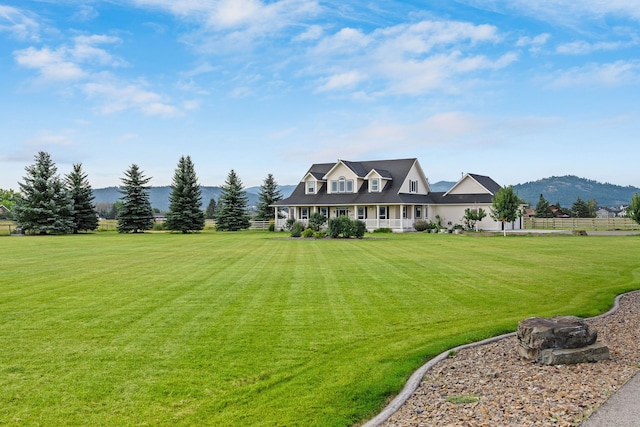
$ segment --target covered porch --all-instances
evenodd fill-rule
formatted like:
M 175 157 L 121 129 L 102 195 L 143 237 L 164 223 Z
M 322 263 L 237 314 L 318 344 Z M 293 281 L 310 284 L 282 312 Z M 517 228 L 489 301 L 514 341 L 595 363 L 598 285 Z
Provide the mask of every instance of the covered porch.
M 414 222 L 419 219 L 428 220 L 428 209 L 427 205 L 416 205 L 404 204 L 402 205 L 362 205 L 340 206 L 286 206 L 286 213 L 283 218 L 276 218 L 275 221 L 276 230 L 280 230 L 285 229 L 288 221 L 291 218 L 306 225 L 311 214 L 318 212 L 324 215 L 328 219 L 342 216 L 346 216 L 351 219 L 362 220 L 365 224 L 368 232 L 381 228 L 389 228 L 395 232 L 407 232 L 415 230 L 413 226 Z M 280 209 L 285 208 L 283 205 Z

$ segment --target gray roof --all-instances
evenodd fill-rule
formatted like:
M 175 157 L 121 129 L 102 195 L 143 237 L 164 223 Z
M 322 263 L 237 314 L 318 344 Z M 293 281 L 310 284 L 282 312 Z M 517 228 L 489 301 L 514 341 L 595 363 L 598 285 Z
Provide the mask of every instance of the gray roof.
M 427 194 L 399 193 L 400 188 L 416 160 L 415 158 L 405 159 L 355 162 L 351 161 L 339 160 L 348 167 L 359 177 L 364 178 L 372 169 L 388 180 L 382 192 L 376 193 L 369 193 L 367 185 L 362 185 L 357 193 L 327 194 L 327 185 L 323 185 L 316 194 L 305 194 L 305 182 L 300 182 L 289 197 L 273 204 L 277 206 L 313 206 L 369 205 L 374 204 L 457 204 L 491 203 L 493 195 L 502 187 L 489 177 L 475 174 L 468 174 L 491 193 L 469 194 L 446 194 L 446 192 L 434 192 Z M 337 163 L 313 164 L 305 175 L 311 174 L 316 178 L 325 176 L 331 169 L 335 167 Z
M 305 194 L 305 186 L 303 182 L 299 183 L 290 196 L 273 204 L 278 206 L 301 205 L 320 205 L 328 206 L 376 204 L 405 204 L 409 203 L 420 204 L 429 204 L 433 202 L 427 195 L 411 194 L 399 194 L 400 186 L 416 161 L 416 158 L 404 159 L 354 162 L 341 160 L 358 176 L 363 178 L 373 169 L 389 180 L 382 191 L 378 193 L 369 193 L 367 185 L 362 185 L 358 193 L 327 194 L 327 185 L 322 186 L 316 194 Z M 318 173 L 327 174 L 337 163 L 324 163 L 322 164 L 314 164 L 305 175 Z

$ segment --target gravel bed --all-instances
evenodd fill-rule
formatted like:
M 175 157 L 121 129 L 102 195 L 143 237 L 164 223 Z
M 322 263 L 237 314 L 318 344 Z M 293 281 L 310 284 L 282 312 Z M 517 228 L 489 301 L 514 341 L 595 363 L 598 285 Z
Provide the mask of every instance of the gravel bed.
M 577 426 L 640 369 L 640 291 L 622 297 L 619 302 L 619 309 L 611 315 L 588 319 L 587 323 L 598 331 L 598 340 L 609 347 L 611 359 L 594 363 L 571 365 L 546 366 L 520 359 L 517 353 L 515 337 L 509 337 L 493 343 L 462 350 L 438 363 L 424 376 L 420 385 L 403 406 L 382 425 L 387 427 L 420 426 Z

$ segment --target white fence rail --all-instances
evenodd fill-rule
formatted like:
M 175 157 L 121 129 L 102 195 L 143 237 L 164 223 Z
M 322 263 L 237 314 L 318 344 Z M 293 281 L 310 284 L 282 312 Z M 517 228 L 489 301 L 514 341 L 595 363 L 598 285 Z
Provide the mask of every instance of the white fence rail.
M 640 225 L 629 218 L 524 218 L 524 229 L 537 229 L 560 230 L 615 230 L 640 230 Z

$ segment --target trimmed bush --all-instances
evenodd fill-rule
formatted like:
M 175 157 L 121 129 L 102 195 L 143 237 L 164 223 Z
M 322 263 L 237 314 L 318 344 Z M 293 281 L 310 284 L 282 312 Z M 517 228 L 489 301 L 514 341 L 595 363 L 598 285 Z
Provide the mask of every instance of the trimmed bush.
M 291 237 L 301 237 L 302 233 L 304 229 L 304 225 L 300 222 L 294 222 L 291 227 L 291 229 L 290 233 Z
M 385 227 L 381 227 L 383 228 L 380 228 L 373 230 L 373 233 L 391 233 L 393 232 L 391 228 Z
M 419 232 L 426 231 L 428 228 L 429 230 L 429 225 L 430 225 L 428 221 L 421 219 L 420 220 L 416 220 L 413 225 L 414 229 Z
M 302 233 L 302 237 L 305 238 L 310 238 L 314 236 L 314 230 L 313 230 L 310 228 L 306 228 Z
M 359 220 L 352 220 L 345 216 L 341 216 L 338 218 L 330 218 L 328 224 L 328 235 L 333 238 L 348 238 L 353 237 L 362 238 L 366 230 L 366 226 L 364 222 Z

